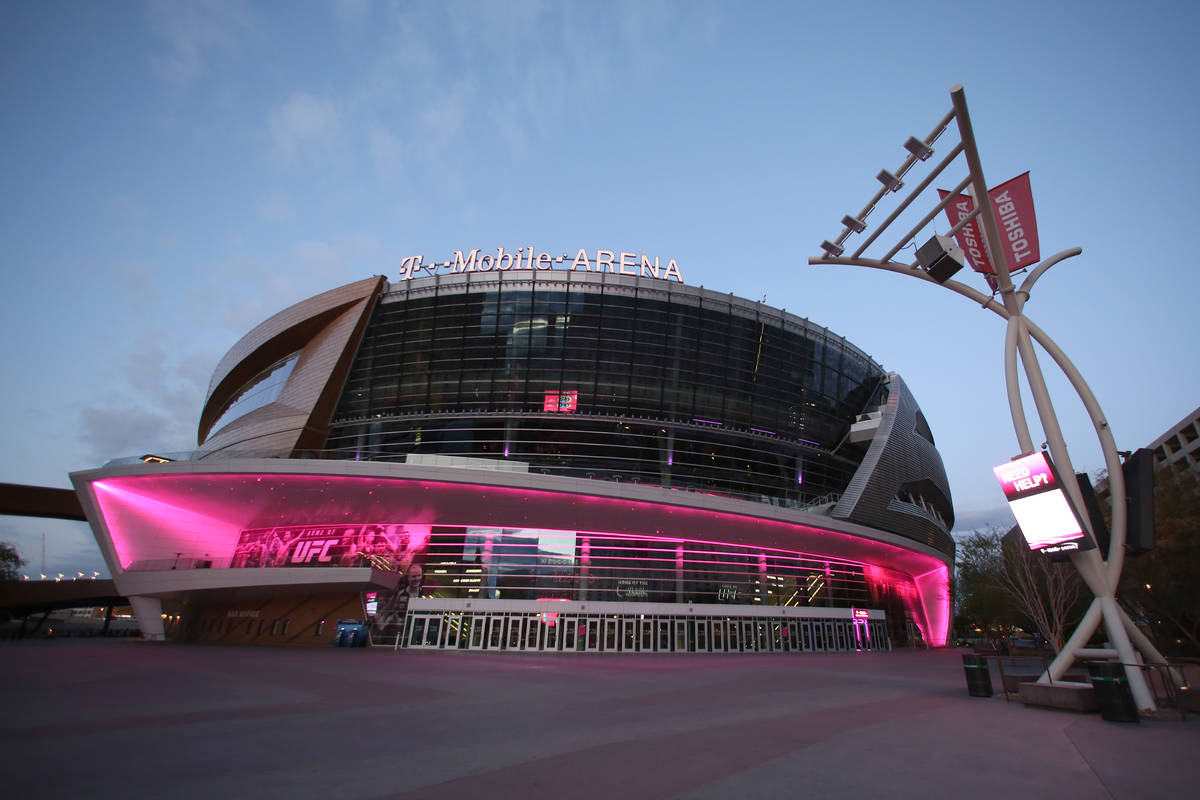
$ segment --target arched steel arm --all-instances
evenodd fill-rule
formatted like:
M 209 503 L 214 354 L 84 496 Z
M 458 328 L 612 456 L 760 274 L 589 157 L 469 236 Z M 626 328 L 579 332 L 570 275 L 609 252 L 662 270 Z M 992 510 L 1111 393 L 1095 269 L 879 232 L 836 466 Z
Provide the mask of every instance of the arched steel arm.
M 1019 302 L 1022 307 L 1029 298 L 1033 285 L 1051 267 L 1064 260 L 1082 254 L 1082 248 L 1074 247 L 1057 253 L 1039 263 L 1026 277 L 1015 293 L 1020 297 Z
M 1112 522 L 1109 555 L 1105 565 L 1109 582 L 1115 588 L 1118 582 L 1123 562 L 1127 525 L 1126 491 L 1121 463 L 1113 435 L 1101 408 L 1090 388 L 1076 367 L 1051 338 L 1025 315 L 1024 323 L 1030 334 L 1052 358 L 1069 380 L 1085 407 L 1095 427 L 1105 460 L 1112 502 Z
M 838 257 L 838 258 L 813 257 L 809 259 L 809 264 L 814 266 L 833 265 L 866 267 L 906 275 L 936 285 L 940 285 L 971 300 L 985 309 L 990 310 L 1007 320 L 1010 315 L 1007 309 L 993 297 L 960 282 L 949 280 L 941 284 L 931 278 L 921 269 L 903 263 L 871 259 Z

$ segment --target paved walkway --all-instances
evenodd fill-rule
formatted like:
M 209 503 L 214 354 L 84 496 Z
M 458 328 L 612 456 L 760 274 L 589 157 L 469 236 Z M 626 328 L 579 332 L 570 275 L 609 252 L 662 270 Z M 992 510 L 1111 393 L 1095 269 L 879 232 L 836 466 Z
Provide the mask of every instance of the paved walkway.
M 578 799 L 886 797 L 961 798 L 1177 798 L 1197 795 L 1200 785 L 1200 719 L 1158 719 L 1130 725 L 967 696 L 959 653 L 712 655 L 544 655 L 248 648 L 148 644 L 125 641 L 0 643 L 0 757 L 6 797 L 273 798 L 565 798 Z

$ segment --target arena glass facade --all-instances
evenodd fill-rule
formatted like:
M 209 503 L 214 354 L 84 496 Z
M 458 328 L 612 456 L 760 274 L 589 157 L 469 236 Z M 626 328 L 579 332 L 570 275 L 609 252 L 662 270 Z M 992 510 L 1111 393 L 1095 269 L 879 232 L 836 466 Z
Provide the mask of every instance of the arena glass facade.
M 929 427 L 904 383 L 841 337 L 803 319 L 758 303 L 654 278 L 602 273 L 529 270 L 441 275 L 388 283 L 379 277 L 336 289 L 287 309 L 248 333 L 217 366 L 200 421 L 200 450 L 168 463 L 118 463 L 72 476 L 111 570 L 151 635 L 317 643 L 333 634 L 317 617 L 275 617 L 288 607 L 367 618 L 375 641 L 407 647 L 564 650 L 802 650 L 944 643 L 948 621 L 947 574 L 953 555 L 949 490 Z

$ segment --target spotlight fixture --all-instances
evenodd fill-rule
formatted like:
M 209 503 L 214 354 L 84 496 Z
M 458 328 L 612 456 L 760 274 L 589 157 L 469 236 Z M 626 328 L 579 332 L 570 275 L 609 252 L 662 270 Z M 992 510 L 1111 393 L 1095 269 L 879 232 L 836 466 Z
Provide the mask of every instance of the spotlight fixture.
M 841 221 L 844 226 L 856 233 L 860 233 L 864 231 L 867 223 L 851 215 L 848 214 L 843 217 Z
M 963 252 L 953 240 L 946 236 L 936 235 L 917 250 L 916 255 L 919 263 L 936 282 L 944 284 L 948 280 L 965 265 L 965 257 Z
M 839 257 L 844 251 L 843 247 L 827 240 L 821 242 L 821 248 L 826 251 L 826 254 L 831 257 Z
M 922 161 L 927 160 L 933 153 L 933 149 L 920 140 L 915 137 L 910 136 L 904 145 L 905 149 Z
M 885 169 L 880 171 L 876 177 L 885 187 L 888 191 L 897 192 L 903 185 L 902 181 L 888 170 Z

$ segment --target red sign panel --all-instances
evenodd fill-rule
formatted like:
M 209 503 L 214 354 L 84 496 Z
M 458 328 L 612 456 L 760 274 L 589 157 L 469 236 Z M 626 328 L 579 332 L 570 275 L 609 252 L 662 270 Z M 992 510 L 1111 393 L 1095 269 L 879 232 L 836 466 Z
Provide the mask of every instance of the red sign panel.
M 1004 250 L 1005 260 L 1010 271 L 1017 271 L 1038 263 L 1040 256 L 1036 218 L 1028 171 L 988 191 Z M 976 271 L 990 275 L 995 273 L 978 226 L 978 218 L 963 226 L 956 236 L 956 241 L 967 255 Z M 959 195 L 945 207 L 951 226 L 955 225 L 974 210 L 974 201 L 969 195 Z M 950 193 L 939 189 L 940 199 L 945 199 Z
M 955 236 L 957 243 L 967 256 L 974 270 L 987 275 L 994 275 L 995 271 L 987 255 L 982 236 L 979 234 L 978 220 L 974 219 L 964 225 Z M 969 195 L 958 195 L 945 209 L 952 227 L 971 213 L 974 209 L 974 200 Z M 949 192 L 939 189 L 939 197 L 943 200 L 948 196 Z
M 1018 270 L 1037 264 L 1040 259 L 1036 219 L 1029 176 L 1027 172 L 989 190 L 988 194 L 991 201 L 1005 252 L 1005 258 L 1010 270 Z
M 560 392 L 552 390 L 547 390 L 544 395 L 544 400 L 543 411 L 549 412 L 572 413 L 578 408 L 578 390 Z

